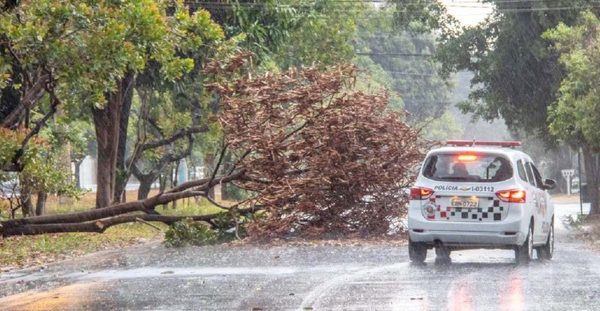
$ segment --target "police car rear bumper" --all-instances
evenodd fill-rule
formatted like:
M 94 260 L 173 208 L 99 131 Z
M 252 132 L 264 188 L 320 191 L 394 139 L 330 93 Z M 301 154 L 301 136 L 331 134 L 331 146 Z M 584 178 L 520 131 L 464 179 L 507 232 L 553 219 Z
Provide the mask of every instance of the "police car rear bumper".
M 528 226 L 522 224 L 521 219 L 510 221 L 506 220 L 498 223 L 488 223 L 442 222 L 428 221 L 422 218 L 421 219 L 409 218 L 409 235 L 412 242 L 421 242 L 432 245 L 439 241 L 448 246 L 454 246 L 468 248 L 476 248 L 485 247 L 498 248 L 509 247 L 523 244 L 525 240 L 527 229 L 522 229 Z
M 426 231 L 424 232 L 410 232 L 411 241 L 416 242 L 422 242 L 433 245 L 438 241 L 447 246 L 452 246 L 468 248 L 478 248 L 493 247 L 502 248 L 506 246 L 514 246 L 523 244 L 525 237 L 519 232 L 501 232 L 497 233 L 489 232 L 474 232 L 454 231 L 450 232 L 446 231 Z

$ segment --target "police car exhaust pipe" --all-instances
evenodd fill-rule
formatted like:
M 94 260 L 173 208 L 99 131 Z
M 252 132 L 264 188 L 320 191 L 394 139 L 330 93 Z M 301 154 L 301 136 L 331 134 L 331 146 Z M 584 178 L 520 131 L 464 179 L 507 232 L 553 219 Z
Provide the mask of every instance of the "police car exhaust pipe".
M 435 263 L 438 264 L 447 264 L 451 263 L 450 252 L 450 250 L 439 240 L 435 240 L 434 243 L 435 250 L 436 256 Z

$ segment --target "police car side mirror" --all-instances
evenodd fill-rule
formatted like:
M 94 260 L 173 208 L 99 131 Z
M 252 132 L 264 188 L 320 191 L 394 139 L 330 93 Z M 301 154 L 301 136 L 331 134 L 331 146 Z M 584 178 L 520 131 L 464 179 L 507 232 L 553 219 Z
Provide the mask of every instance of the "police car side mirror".
M 556 181 L 555 181 L 551 179 L 546 179 L 544 182 L 544 186 L 542 187 L 546 190 L 551 190 L 555 188 L 556 186 Z

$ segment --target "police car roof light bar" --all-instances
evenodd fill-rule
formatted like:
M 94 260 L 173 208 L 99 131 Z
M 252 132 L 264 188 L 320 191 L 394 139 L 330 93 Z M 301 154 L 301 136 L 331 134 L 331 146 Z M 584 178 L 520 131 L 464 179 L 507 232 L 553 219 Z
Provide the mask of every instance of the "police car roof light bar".
M 522 145 L 520 141 L 494 141 L 474 140 L 447 140 L 446 143 L 447 145 L 458 146 L 494 146 L 507 147 L 514 148 Z

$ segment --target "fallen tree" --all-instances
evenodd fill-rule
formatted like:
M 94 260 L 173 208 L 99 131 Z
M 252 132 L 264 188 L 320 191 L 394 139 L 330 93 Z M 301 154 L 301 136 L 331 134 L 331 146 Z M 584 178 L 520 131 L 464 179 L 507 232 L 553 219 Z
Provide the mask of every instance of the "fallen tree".
M 293 69 L 274 75 L 253 76 L 249 74 L 252 54 L 241 53 L 227 61 L 208 63 L 204 74 L 216 76 L 218 82 L 208 86 L 220 100 L 221 108 L 219 119 L 224 135 L 224 148 L 216 155 L 217 165 L 209 178 L 187 182 L 150 198 L 77 213 L 0 221 L 1 236 L 63 232 L 103 232 L 108 227 L 123 223 L 139 221 L 158 221 L 170 224 L 185 218 L 205 221 L 215 228 L 215 220 L 230 212 L 237 229 L 239 215 L 264 210 L 260 217 L 247 224 L 248 233 L 254 237 L 269 237 L 293 234 L 312 235 L 385 234 L 393 222 L 404 215 L 407 198 L 403 192 L 412 182 L 416 167 L 422 157 L 422 145 L 417 132 L 404 123 L 402 113 L 388 110 L 387 94 L 368 94 L 352 91 L 356 70 L 354 66 L 342 65 L 323 70 L 313 68 Z M 209 215 L 164 216 L 157 213 L 156 206 L 191 197 L 203 197 L 216 204 L 208 194 L 218 184 L 232 184 L 247 191 L 251 196 L 241 204 L 230 207 L 221 206 L 226 212 Z M 223 160 L 226 152 L 236 155 L 236 160 L 224 169 Z
M 212 220 L 232 210 L 241 215 L 259 210 L 260 207 L 239 208 L 235 206 L 229 207 L 219 206 L 229 211 L 205 215 L 173 216 L 166 216 L 158 214 L 155 210 L 156 206 L 187 198 L 199 196 L 207 196 L 208 191 L 217 184 L 228 183 L 243 176 L 243 170 L 235 173 L 220 177 L 210 178 L 187 182 L 167 192 L 161 193 L 147 199 L 113 205 L 109 207 L 74 213 L 41 216 L 8 220 L 0 222 L 0 232 L 2 236 L 23 235 L 31 235 L 47 233 L 74 232 L 96 232 L 101 233 L 112 226 L 129 222 L 144 221 L 155 221 L 170 224 L 183 219 L 188 218 L 199 221 L 205 221 L 210 224 Z
M 255 237 L 264 237 L 290 234 L 332 236 L 355 234 L 362 235 L 386 234 L 393 222 L 404 216 L 407 199 L 404 191 L 412 183 L 415 169 L 422 158 L 422 145 L 417 131 L 403 122 L 403 113 L 389 110 L 387 94 L 368 94 L 352 91 L 357 68 L 350 65 L 341 65 L 322 72 L 314 68 L 299 70 L 293 69 L 278 75 L 270 75 L 232 80 L 213 86 L 222 98 L 221 121 L 229 147 L 240 152 L 238 166 L 245 171 L 245 178 L 233 181 L 237 186 L 258 194 L 254 203 L 264 206 L 266 213 L 264 218 L 248 225 L 248 232 Z

